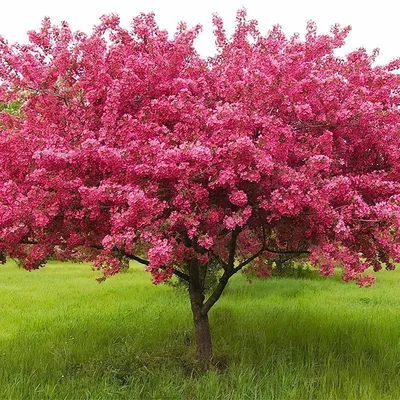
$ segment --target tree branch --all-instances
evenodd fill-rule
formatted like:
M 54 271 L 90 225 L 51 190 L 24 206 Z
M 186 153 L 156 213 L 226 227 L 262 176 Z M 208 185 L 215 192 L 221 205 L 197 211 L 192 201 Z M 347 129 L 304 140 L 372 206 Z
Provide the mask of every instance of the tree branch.
M 137 256 L 132 254 L 128 254 L 124 252 L 123 251 L 123 255 L 131 259 L 140 263 L 141 264 L 148 266 L 150 263 L 149 261 Z M 186 281 L 187 282 L 189 282 L 189 276 L 181 271 L 177 270 L 178 269 L 173 268 L 173 274 L 179 278 Z
M 209 250 L 210 254 L 220 263 L 224 270 L 227 269 L 228 265 L 220 256 L 216 254 L 211 250 Z
M 173 274 L 179 278 L 189 283 L 189 276 L 186 274 L 178 270 L 174 269 L 173 270 Z
M 151 263 L 149 261 L 142 258 L 133 254 L 129 254 L 116 248 L 117 249 L 112 249 L 117 251 L 128 258 L 138 262 L 139 263 L 147 266 Z M 186 274 L 174 268 L 173 270 L 173 274 L 179 278 L 188 282 L 189 282 L 189 276 Z M 104 247 L 99 245 L 93 245 L 88 247 L 98 250 L 104 250 Z M 20 244 L 33 245 L 40 244 L 34 241 L 26 241 Z
M 131 259 L 140 263 L 141 264 L 148 266 L 150 263 L 149 261 L 141 258 L 137 256 L 132 254 L 128 254 L 124 252 L 123 251 L 123 255 Z
M 224 269 L 224 273 L 220 279 L 218 284 L 214 291 L 203 305 L 201 311 L 202 315 L 206 315 L 213 305 L 217 302 L 226 286 L 228 282 L 230 277 L 234 274 L 234 265 L 236 249 L 238 236 L 240 231 L 236 229 L 232 231 L 231 240 L 229 248 L 229 253 L 228 264 L 225 263 L 222 265 Z
M 202 315 L 206 315 L 215 303 L 217 302 L 225 288 L 231 276 L 232 276 L 266 251 L 271 253 L 280 254 L 308 254 L 310 251 L 302 250 L 283 250 L 285 251 L 271 249 L 266 247 L 266 233 L 265 226 L 262 219 L 260 218 L 262 230 L 262 244 L 261 249 L 244 261 L 240 263 L 237 267 L 234 267 L 235 255 L 239 231 L 233 231 L 232 234 L 229 253 L 229 259 L 228 264 L 225 263 L 222 265 L 224 269 L 224 273 L 220 279 L 216 288 L 204 304 L 201 310 Z
M 221 278 L 220 278 L 219 282 L 217 286 L 211 295 L 203 305 L 201 310 L 201 314 L 204 316 L 206 315 L 213 305 L 217 302 L 226 286 L 228 282 L 231 275 L 231 274 L 225 271 Z
M 263 252 L 268 252 L 276 254 L 291 254 L 295 256 L 298 255 L 305 254 L 309 254 L 309 251 L 304 250 L 283 251 L 270 249 L 263 246 L 259 251 L 249 258 L 241 263 L 236 267 L 234 268 L 232 272 L 233 272 L 232 275 L 240 270 L 247 265 L 256 258 L 260 256 Z
M 228 262 L 227 267 L 228 272 L 232 270 L 234 266 L 235 256 L 236 252 L 237 238 L 238 240 L 239 231 L 235 229 L 236 230 L 232 231 L 231 240 L 230 245 Z
M 278 254 L 293 254 L 295 255 L 308 254 L 311 252 L 307 250 L 299 250 L 301 249 L 294 250 L 276 250 L 265 247 L 264 251 L 271 253 Z
M 249 258 L 241 263 L 236 267 L 232 270 L 232 275 L 239 271 L 244 267 L 247 265 L 256 258 L 260 256 L 265 250 L 263 246 L 259 251 Z

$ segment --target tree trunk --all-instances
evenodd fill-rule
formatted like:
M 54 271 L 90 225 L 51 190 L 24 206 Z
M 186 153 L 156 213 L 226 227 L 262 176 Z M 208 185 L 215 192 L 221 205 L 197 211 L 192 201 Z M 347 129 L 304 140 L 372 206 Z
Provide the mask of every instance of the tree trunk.
M 199 361 L 203 366 L 207 366 L 211 362 L 212 356 L 212 344 L 210 328 L 208 317 L 208 314 L 202 315 L 200 311 L 192 304 L 192 309 L 194 322 L 195 332 L 197 351 L 197 357 Z
M 202 313 L 202 309 L 204 301 L 204 289 L 205 271 L 201 271 L 197 263 L 198 262 L 193 262 L 190 267 L 190 272 L 189 293 L 194 322 L 197 351 L 197 357 L 200 363 L 203 367 L 207 367 L 210 363 L 212 358 L 212 345 L 210 327 L 208 317 L 208 313 Z
M 284 273 L 283 266 L 284 264 L 280 257 L 278 257 L 275 261 L 276 265 L 276 269 L 278 273 L 282 278 L 283 275 L 283 271 Z

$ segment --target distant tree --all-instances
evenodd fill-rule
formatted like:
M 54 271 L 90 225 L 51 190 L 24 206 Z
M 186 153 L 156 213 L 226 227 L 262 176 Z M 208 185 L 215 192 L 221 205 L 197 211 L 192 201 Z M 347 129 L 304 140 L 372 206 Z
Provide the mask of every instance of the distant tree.
M 106 16 L 90 35 L 71 31 L 66 22 L 54 27 L 46 18 L 40 31 L 29 33 L 30 43 L 10 45 L 3 38 L 0 42 L 0 103 L 23 101 L 19 112 L 0 112 L 0 253 L 22 260 L 28 271 L 43 266 L 52 254 L 68 259 L 80 252 L 107 276 L 119 272 L 126 256 L 145 265 L 157 285 L 175 276 L 188 283 L 199 360 L 206 365 L 213 356 L 208 313 L 220 297 L 230 278 L 252 262 L 262 266 L 279 255 L 303 255 L 325 275 L 332 275 L 336 267 L 342 268 L 343 278 L 368 287 L 375 279 L 363 273 L 370 267 L 377 271 L 383 266 L 391 270 L 400 259 L 399 233 L 400 223 L 400 123 L 399 60 L 384 66 L 374 66 L 375 56 L 360 48 L 344 57 L 335 56 L 335 50 L 343 45 L 350 28 L 333 27 L 329 35 L 317 35 L 315 25 L 309 22 L 304 41 L 296 35 L 288 39 L 277 26 L 264 36 L 259 33 L 256 22 L 247 20 L 244 10 L 238 12 L 235 33 L 227 39 L 220 17 L 214 16 L 217 55 L 204 61 L 192 46 L 200 28 L 189 29 L 182 23 L 173 37 L 158 28 L 152 14 L 135 17 L 129 30 L 122 28 L 116 15 Z M 207 297 L 205 289 L 209 268 L 220 271 L 218 283 Z

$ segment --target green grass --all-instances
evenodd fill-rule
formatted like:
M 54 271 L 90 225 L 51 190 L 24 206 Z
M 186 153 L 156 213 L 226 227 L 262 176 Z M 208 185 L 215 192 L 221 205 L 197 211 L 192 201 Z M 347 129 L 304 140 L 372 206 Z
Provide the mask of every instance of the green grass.
M 193 369 L 194 344 L 191 316 L 186 292 L 162 285 L 155 287 L 141 268 L 133 266 L 130 271 L 98 284 L 89 265 L 49 263 L 46 268 L 29 273 L 10 263 L 0 268 L 0 399 L 210 399 L 302 399 L 400 400 L 400 272 L 379 273 L 377 286 L 364 290 L 335 278 L 254 280 L 250 286 L 242 276 L 234 277 L 220 301 L 210 312 L 216 358 L 226 367 L 200 373 Z

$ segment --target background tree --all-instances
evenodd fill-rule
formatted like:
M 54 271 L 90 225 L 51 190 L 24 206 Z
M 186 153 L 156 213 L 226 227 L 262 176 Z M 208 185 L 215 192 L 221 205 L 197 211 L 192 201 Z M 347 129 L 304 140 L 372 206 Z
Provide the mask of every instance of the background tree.
M 119 272 L 124 256 L 144 264 L 157 284 L 175 276 L 187 282 L 195 326 L 198 357 L 204 364 L 210 361 L 212 353 L 208 313 L 223 292 L 230 278 L 252 262 L 264 267 L 266 259 L 274 260 L 277 255 L 304 255 L 327 276 L 333 274 L 337 266 L 343 269 L 343 279 L 369 286 L 375 279 L 363 272 L 368 269 L 392 268 L 400 258 L 399 237 L 400 164 L 399 103 L 399 60 L 384 66 L 373 66 L 376 52 L 370 57 L 363 48 L 339 58 L 334 51 L 342 45 L 349 30 L 334 26 L 329 35 L 317 35 L 315 25 L 309 22 L 305 39 L 286 37 L 278 26 L 261 36 L 254 21 L 248 21 L 244 11 L 238 11 L 235 33 L 227 39 L 220 18 L 214 17 L 218 55 L 206 61 L 198 56 L 192 44 L 201 27 L 188 30 L 182 22 L 172 38 L 158 28 L 152 14 L 137 16 L 128 30 L 121 27 L 117 15 L 106 16 L 90 35 L 71 31 L 66 23 L 53 27 L 47 18 L 39 32 L 29 32 L 30 44 L 9 44 L 3 38 L 0 43 L 0 102 L 24 101 L 19 113 L 0 112 L 0 253 L 22 260 L 26 269 L 40 268 L 53 253 L 68 259 L 80 252 L 107 276 Z M 204 297 L 208 268 L 217 268 L 221 276 L 211 295 Z

